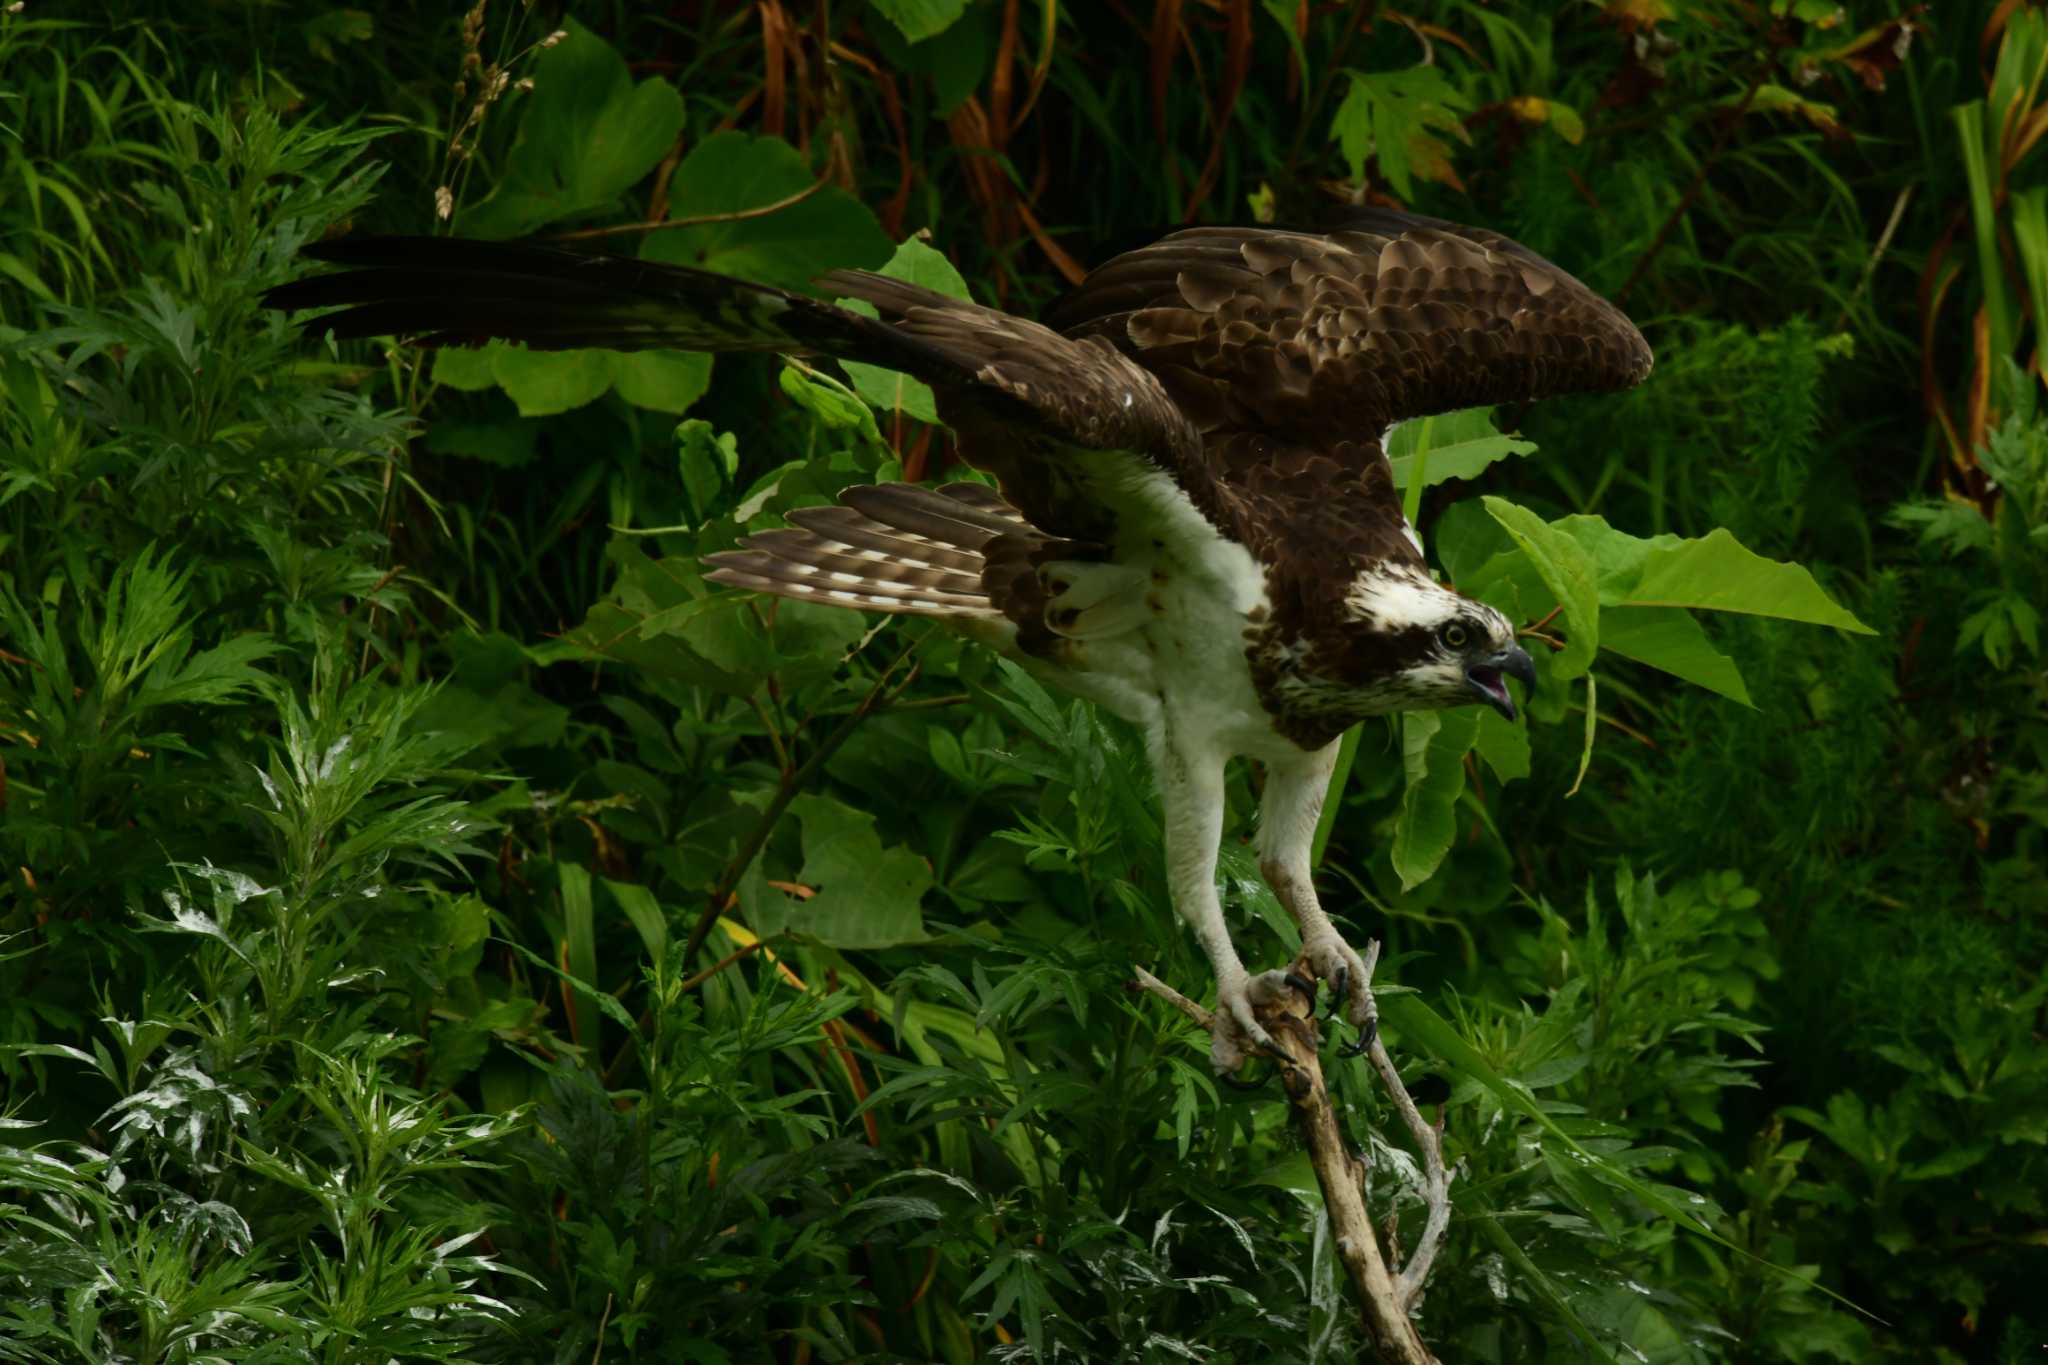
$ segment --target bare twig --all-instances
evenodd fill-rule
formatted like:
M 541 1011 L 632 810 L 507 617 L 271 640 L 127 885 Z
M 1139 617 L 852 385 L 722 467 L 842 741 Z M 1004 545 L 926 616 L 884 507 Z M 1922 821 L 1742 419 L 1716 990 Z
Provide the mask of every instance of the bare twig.
M 1368 997 L 1371 1061 L 1423 1156 L 1427 1215 L 1421 1238 L 1406 1266 L 1394 1271 L 1395 1253 L 1384 1253 L 1366 1211 L 1360 1162 L 1342 1132 L 1323 1079 L 1317 1051 L 1319 1035 L 1314 1015 L 1294 1012 L 1301 1002 L 1291 991 L 1257 1008 L 1258 1017 L 1292 1063 L 1282 1073 L 1290 1104 L 1319 1183 L 1337 1247 L 1359 1301 L 1377 1360 L 1387 1365 L 1439 1365 L 1409 1318 L 1448 1227 L 1450 1177 L 1441 1160 L 1440 1130 L 1422 1118 L 1377 1035 L 1377 1008 Z M 1211 1013 L 1139 967 L 1135 984 L 1165 1000 L 1201 1028 L 1211 1027 Z M 1377 962 L 1379 944 L 1374 941 L 1364 955 L 1368 978 Z M 1314 978 L 1313 968 L 1303 959 L 1291 969 Z
M 913 655 L 918 643 L 914 642 L 882 672 L 858 706 L 813 751 L 800 767 L 783 773 L 774 797 L 724 868 L 692 930 L 680 961 L 687 964 L 699 950 L 746 870 L 765 843 L 787 806 L 868 715 L 892 698 L 887 686 L 894 673 Z
M 678 218 L 604 226 L 551 234 L 545 239 L 551 241 L 576 241 L 745 220 L 768 216 L 793 206 L 827 187 L 832 181 L 829 173 L 802 189 L 773 202 L 746 209 Z

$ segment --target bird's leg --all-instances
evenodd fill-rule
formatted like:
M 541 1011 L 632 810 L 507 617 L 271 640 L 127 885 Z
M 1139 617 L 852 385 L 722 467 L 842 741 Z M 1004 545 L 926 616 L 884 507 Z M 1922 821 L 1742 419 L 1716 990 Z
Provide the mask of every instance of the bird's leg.
M 1258 833 L 1261 871 L 1271 888 L 1298 925 L 1302 935 L 1302 956 L 1318 979 L 1328 984 L 1333 994 L 1333 1016 L 1340 1001 L 1350 1022 L 1368 1039 L 1376 1022 L 1368 969 L 1358 953 L 1342 940 L 1320 905 L 1313 884 L 1311 862 L 1314 837 L 1338 751 L 1335 740 L 1319 751 L 1268 765 Z
M 1218 1073 L 1234 1072 L 1254 1049 L 1285 1056 L 1254 1015 L 1254 1006 L 1270 1002 L 1289 990 L 1282 971 L 1248 975 L 1229 937 L 1214 877 L 1224 814 L 1224 757 L 1219 753 L 1188 753 L 1164 732 L 1153 739 L 1153 758 L 1160 790 L 1169 893 L 1177 910 L 1190 924 L 1212 963 L 1217 985 L 1217 1006 L 1213 1014 L 1211 1060 Z

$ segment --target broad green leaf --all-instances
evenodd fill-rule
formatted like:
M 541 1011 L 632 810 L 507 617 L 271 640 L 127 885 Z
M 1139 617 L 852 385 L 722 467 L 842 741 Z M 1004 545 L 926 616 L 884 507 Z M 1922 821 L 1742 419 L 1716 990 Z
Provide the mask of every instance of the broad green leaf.
M 1577 541 L 1550 526 L 1534 513 L 1497 496 L 1484 497 L 1485 507 L 1529 557 L 1530 562 L 1563 609 L 1567 630 L 1566 648 L 1551 659 L 1551 675 L 1561 680 L 1577 677 L 1589 667 L 1599 643 L 1599 602 L 1595 561 Z
M 1395 427 L 1385 443 L 1397 488 L 1406 489 L 1416 462 L 1416 446 L 1427 422 L 1429 439 L 1424 471 L 1424 485 L 1432 487 L 1452 479 L 1471 479 L 1491 464 L 1505 458 L 1529 454 L 1536 449 L 1535 443 L 1498 432 L 1491 423 L 1492 408 L 1480 407 L 1404 422 Z
M 611 354 L 596 350 L 532 351 L 524 347 L 498 343 L 489 348 L 492 376 L 506 391 L 523 417 L 532 417 L 559 414 L 592 402 L 612 386 Z
M 939 421 L 930 387 L 896 371 L 858 362 L 843 362 L 857 392 L 874 408 L 885 413 L 899 408 L 916 420 L 932 424 Z M 964 280 L 946 257 L 914 237 L 901 243 L 880 272 L 961 300 L 970 297 Z M 876 316 L 872 305 L 854 299 L 843 305 L 868 316 Z
M 612 383 L 622 398 L 638 407 L 671 414 L 683 414 L 708 390 L 714 358 L 708 354 L 669 350 L 656 350 L 609 354 Z
M 1597 515 L 1579 514 L 1561 518 L 1551 524 L 1553 528 L 1573 538 L 1588 552 L 1594 562 L 1599 588 L 1599 599 L 1603 606 L 1619 605 L 1630 600 L 1640 579 L 1650 551 L 1661 548 L 1677 548 L 1685 543 L 1681 537 L 1669 533 L 1650 538 L 1639 537 L 1615 528 Z
M 436 383 L 462 391 L 480 391 L 494 386 L 497 382 L 492 374 L 490 352 L 496 348 L 494 344 L 486 347 L 442 347 L 433 352 L 433 378 Z
M 1404 762 L 1407 779 L 1390 852 L 1404 891 L 1424 882 L 1434 873 L 1456 838 L 1456 806 L 1464 788 L 1463 758 L 1477 740 L 1477 715 L 1471 707 L 1448 710 L 1409 712 L 1402 716 Z
M 1474 707 L 1473 711 L 1478 720 L 1474 749 L 1502 781 L 1524 778 L 1531 773 L 1531 747 L 1526 725 L 1510 721 L 1488 707 Z
M 1627 606 L 1604 611 L 1601 620 L 1601 644 L 1604 649 L 1663 671 L 1747 705 L 1753 705 L 1733 660 L 1713 647 L 1700 623 L 1688 612 L 1680 608 Z
M 811 898 L 791 904 L 787 928 L 841 948 L 875 948 L 920 941 L 927 937 L 921 919 L 920 900 L 933 881 L 923 858 L 900 846 L 884 849 L 876 833 L 874 816 L 818 794 L 803 794 L 789 806 L 801 824 L 803 861 L 797 880 L 816 891 Z
M 896 26 L 911 43 L 918 43 L 942 33 L 960 18 L 966 7 L 966 0 L 871 0 L 874 9 Z
M 678 167 L 671 183 L 668 210 L 670 220 L 722 219 L 673 228 L 651 235 L 641 253 L 648 259 L 695 266 L 792 289 L 810 290 L 817 275 L 838 267 L 875 268 L 889 259 L 893 247 L 870 211 L 846 191 L 832 184 L 817 189 L 818 174 L 795 147 L 777 138 L 727 130 L 700 141 Z M 757 211 L 786 201 L 786 206 L 765 214 Z
M 1651 550 L 1628 601 L 1633 605 L 1674 606 L 1760 615 L 1823 625 L 1865 634 L 1876 633 L 1828 597 L 1804 567 L 1763 558 L 1746 549 L 1725 529 L 1715 529 L 1705 537 Z
M 622 193 L 649 173 L 671 148 L 684 123 L 683 101 L 675 87 L 656 77 L 635 85 L 621 55 L 571 18 L 565 24 L 568 37 L 535 58 L 532 93 L 524 98 L 520 127 L 495 190 L 487 198 L 462 213 L 460 224 L 464 234 L 493 238 L 517 237 L 563 218 L 611 207 Z

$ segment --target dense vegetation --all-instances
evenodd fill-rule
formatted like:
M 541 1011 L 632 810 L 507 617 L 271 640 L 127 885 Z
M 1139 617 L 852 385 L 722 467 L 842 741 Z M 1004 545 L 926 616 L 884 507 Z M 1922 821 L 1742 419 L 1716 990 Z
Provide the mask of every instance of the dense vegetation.
M 1421 1326 L 1444 1361 L 2034 1361 L 2048 1337 L 2048 660 L 2048 415 L 2038 400 L 2048 316 L 2048 15 L 2011 1 L 1587 0 L 1566 4 L 893 0 L 581 6 L 567 19 L 520 0 L 353 8 L 141 1 L 91 21 L 16 5 L 0 16 L 0 1269 L 0 1361 L 1346 1360 L 1362 1347 L 1279 1095 L 1218 1089 L 1190 1026 L 1125 986 L 1136 963 L 1201 997 L 1208 969 L 1165 898 L 1148 784 L 1130 733 L 922 624 L 765 606 L 702 586 L 694 557 L 856 481 L 945 473 L 950 439 L 894 377 L 745 359 L 323 345 L 257 304 L 330 229 L 566 236 L 798 286 L 829 267 L 885 265 L 1027 311 L 1107 252 L 1185 221 L 1322 222 L 1359 197 L 1501 228 L 1623 301 L 1659 352 L 1641 389 L 1493 414 L 1521 453 L 1467 482 L 1442 451 L 1511 449 L 1483 427 L 1406 437 L 1438 458 L 1419 521 L 1450 578 L 1502 588 L 1531 622 L 1553 605 L 1481 494 L 1527 508 L 1536 539 L 1594 516 L 1631 537 L 1732 535 L 1757 555 L 1800 563 L 1874 634 L 1670 607 L 1686 651 L 1590 630 L 1626 593 L 1607 560 L 1524 731 L 1362 729 L 1320 864 L 1325 900 L 1354 942 L 1386 940 L 1390 1040 L 1463 1169 Z M 1382 1217 L 1414 1216 L 1413 1162 L 1364 1070 L 1336 1072 Z M 1236 773 L 1224 874 L 1248 960 L 1279 963 L 1288 929 L 1244 849 L 1259 775 Z

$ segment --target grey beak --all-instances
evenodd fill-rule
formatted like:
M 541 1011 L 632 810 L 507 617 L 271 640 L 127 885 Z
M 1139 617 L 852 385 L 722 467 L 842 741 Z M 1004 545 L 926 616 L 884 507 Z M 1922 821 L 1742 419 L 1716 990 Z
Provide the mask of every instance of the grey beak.
M 1522 681 L 1527 691 L 1533 695 L 1536 685 L 1536 674 L 1533 658 L 1518 645 L 1511 645 L 1505 649 L 1474 662 L 1468 668 L 1465 676 L 1468 687 L 1480 698 L 1511 722 L 1517 717 L 1517 710 L 1513 697 L 1505 685 L 1504 677 L 1513 677 Z

